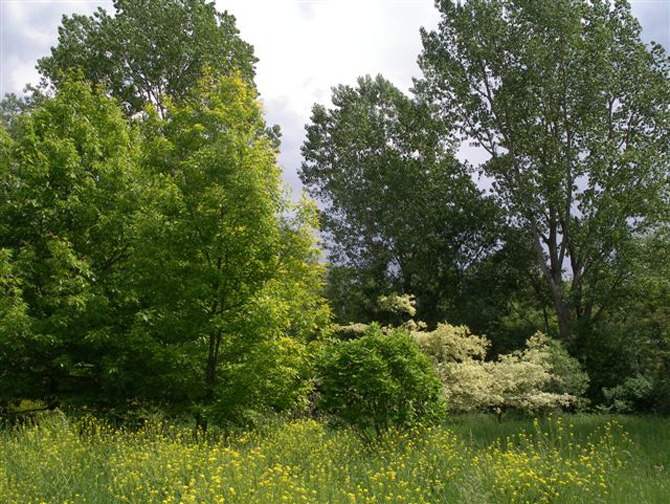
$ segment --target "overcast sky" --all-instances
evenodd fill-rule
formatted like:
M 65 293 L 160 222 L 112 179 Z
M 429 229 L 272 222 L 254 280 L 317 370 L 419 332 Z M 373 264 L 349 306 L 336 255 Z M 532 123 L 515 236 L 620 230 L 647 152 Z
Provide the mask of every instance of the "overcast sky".
M 308 121 L 313 103 L 329 103 L 331 87 L 341 83 L 353 84 L 359 75 L 380 73 L 404 90 L 410 89 L 412 77 L 420 75 L 416 61 L 421 48 L 419 30 L 421 26 L 431 29 L 437 25 L 438 16 L 432 0 L 217 0 L 217 8 L 235 14 L 242 38 L 254 45 L 258 61 L 256 81 L 266 107 L 268 123 L 281 125 L 283 135 L 280 161 L 284 169 L 286 181 L 293 186 L 296 196 L 301 186 L 296 172 L 300 164 L 300 149 L 304 136 L 304 126 Z M 9 92 L 20 94 L 26 83 L 34 83 L 39 79 L 35 67 L 37 59 L 49 53 L 50 47 L 56 43 L 58 27 L 63 14 L 91 14 L 99 5 L 113 12 L 112 1 L 86 0 L 71 1 L 55 0 L 0 0 L 0 97 Z M 655 40 L 670 49 L 670 0 L 632 0 L 633 11 L 643 25 L 643 36 L 646 41 Z

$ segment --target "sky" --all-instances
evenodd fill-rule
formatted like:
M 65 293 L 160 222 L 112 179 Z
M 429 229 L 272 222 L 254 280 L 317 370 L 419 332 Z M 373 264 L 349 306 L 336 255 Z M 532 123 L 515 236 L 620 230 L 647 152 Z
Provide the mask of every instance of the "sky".
M 382 74 L 401 89 L 408 91 L 412 84 L 412 77 L 421 76 L 416 61 L 421 49 L 419 28 L 434 29 L 440 18 L 432 0 L 217 0 L 217 8 L 234 14 L 243 39 L 252 44 L 259 59 L 256 82 L 266 109 L 266 117 L 269 124 L 280 124 L 283 133 L 280 160 L 286 181 L 293 189 L 294 198 L 299 196 L 301 187 L 297 173 L 301 162 L 300 147 L 304 139 L 304 128 L 308 121 L 313 103 L 330 104 L 331 87 L 341 84 L 355 84 L 357 76 Z M 38 58 L 49 54 L 51 46 L 55 45 L 61 19 L 64 14 L 91 14 L 100 6 L 113 12 L 112 0 L 0 0 L 0 97 L 9 92 L 21 93 L 26 84 L 39 81 L 35 66 Z M 670 0 L 632 0 L 632 7 L 643 28 L 643 38 L 648 42 L 653 40 L 670 49 Z M 480 153 L 464 148 L 459 155 L 476 163 Z

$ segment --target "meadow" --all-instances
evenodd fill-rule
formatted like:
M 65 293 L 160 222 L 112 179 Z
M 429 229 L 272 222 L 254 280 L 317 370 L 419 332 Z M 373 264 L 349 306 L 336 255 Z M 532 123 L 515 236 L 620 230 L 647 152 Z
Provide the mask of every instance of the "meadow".
M 273 421 L 253 430 L 224 435 L 194 436 L 193 429 L 155 420 L 138 429 L 115 428 L 103 421 L 89 417 L 75 419 L 53 414 L 34 423 L 0 431 L 0 502 L 7 504 L 223 504 L 330 503 L 334 504 L 431 503 L 497 504 L 507 503 L 662 504 L 670 503 L 670 420 L 639 417 L 563 416 L 532 420 L 507 419 L 500 425 L 491 416 L 455 416 L 442 425 L 388 433 L 369 443 L 349 428 L 335 429 L 313 419 Z

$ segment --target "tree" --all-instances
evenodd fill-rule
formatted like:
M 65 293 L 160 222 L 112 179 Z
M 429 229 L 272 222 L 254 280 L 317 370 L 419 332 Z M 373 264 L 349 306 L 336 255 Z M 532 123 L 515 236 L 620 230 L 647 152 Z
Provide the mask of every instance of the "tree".
M 89 81 L 103 85 L 123 106 L 128 116 L 141 111 L 147 103 L 153 104 L 163 114 L 166 109 L 165 98 L 169 96 L 176 100 L 185 99 L 189 90 L 199 82 L 205 69 L 209 68 L 218 73 L 231 75 L 239 71 L 246 82 L 253 83 L 256 61 L 252 46 L 242 40 L 235 25 L 235 18 L 226 12 L 218 13 L 214 3 L 203 0 L 113 0 L 115 13 L 112 17 L 102 7 L 92 16 L 74 15 L 70 17 L 64 16 L 59 31 L 58 45 L 51 50 L 51 56 L 39 59 L 38 68 L 43 77 L 43 84 L 58 87 L 69 69 L 79 69 Z
M 45 99 L 27 115 L 19 116 L 12 136 L 0 128 L 0 320 L 0 402 L 26 398 L 46 400 L 50 406 L 73 403 L 122 408 L 138 401 L 198 412 L 205 418 L 242 422 L 269 408 L 286 409 L 299 403 L 308 391 L 306 339 L 316 336 L 329 320 L 328 308 L 321 298 L 323 268 L 315 236 L 316 210 L 308 201 L 293 205 L 282 191 L 274 137 L 267 133 L 255 91 L 239 77 L 218 77 L 209 75 L 178 104 L 166 100 L 165 119 L 150 111 L 136 121 L 126 117 L 114 99 L 76 78 L 65 79 L 54 97 Z
M 631 270 L 626 251 L 633 238 L 666 218 L 669 143 L 670 66 L 662 48 L 654 43 L 649 51 L 640 38 L 640 27 L 626 2 L 563 0 L 552 2 L 530 2 L 519 0 L 474 0 L 463 3 L 443 0 L 436 3 L 443 19 L 435 32 L 422 31 L 424 49 L 419 61 L 425 77 L 416 83 L 416 90 L 467 136 L 488 152 L 490 159 L 479 168 L 492 178 L 499 202 L 512 222 L 525 228 L 531 236 L 539 266 L 551 292 L 560 336 L 566 341 L 612 305 L 611 293 L 621 287 Z
M 6 399 L 21 397 L 44 399 L 51 403 L 74 398 L 94 400 L 112 391 L 117 349 L 124 348 L 124 340 L 117 337 L 128 320 L 127 306 L 133 295 L 125 288 L 127 281 L 123 269 L 132 249 L 133 217 L 142 192 L 137 185 L 138 133 L 126 120 L 116 103 L 76 79 L 66 79 L 56 96 L 41 103 L 29 114 L 16 116 L 12 137 L 0 127 L 0 215 L 1 285 L 7 297 L 0 307 L 0 394 Z
M 302 151 L 304 157 L 300 177 L 311 195 L 324 205 L 321 218 L 334 270 L 330 276 L 331 281 L 338 281 L 341 285 L 331 285 L 331 293 L 343 293 L 342 305 L 347 306 L 346 298 L 358 290 L 363 298 L 373 299 L 391 291 L 415 295 L 421 318 L 433 321 L 444 317 L 445 304 L 456 300 L 463 271 L 478 260 L 496 244 L 496 217 L 492 202 L 481 194 L 469 176 L 467 168 L 455 159 L 450 144 L 440 135 L 441 125 L 432 118 L 429 107 L 406 96 L 383 77 L 360 78 L 356 87 L 338 86 L 333 89 L 333 109 L 315 104 Z
M 328 319 L 328 311 L 320 296 L 322 268 L 314 235 L 316 225 L 314 208 L 305 202 L 293 207 L 282 190 L 274 140 L 265 133 L 263 115 L 254 90 L 240 78 L 209 75 L 179 103 L 167 103 L 165 120 L 153 113 L 142 126 L 148 143 L 142 169 L 152 177 L 152 200 L 137 216 L 138 240 L 134 257 L 134 276 L 142 307 L 134 331 L 137 336 L 178 348 L 196 377 L 190 384 L 189 400 L 207 416 L 236 421 L 251 411 L 258 411 L 296 395 L 286 389 L 300 386 L 298 369 L 288 363 L 300 364 L 301 347 Z

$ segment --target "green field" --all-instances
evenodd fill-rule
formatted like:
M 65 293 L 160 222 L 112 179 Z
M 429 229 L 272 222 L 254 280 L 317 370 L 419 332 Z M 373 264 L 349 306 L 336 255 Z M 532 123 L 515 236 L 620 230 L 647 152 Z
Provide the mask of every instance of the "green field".
M 255 430 L 222 437 L 194 440 L 193 430 L 155 421 L 136 431 L 115 429 L 98 420 L 54 416 L 41 419 L 38 426 L 17 427 L 0 432 L 0 501 L 4 504 L 213 503 L 266 504 L 289 503 L 566 503 L 667 504 L 670 500 L 670 420 L 634 417 L 568 416 L 539 420 L 507 420 L 498 426 L 494 418 L 481 416 L 455 417 L 444 425 L 389 434 L 369 445 L 350 430 L 334 430 L 314 420 L 278 421 Z

